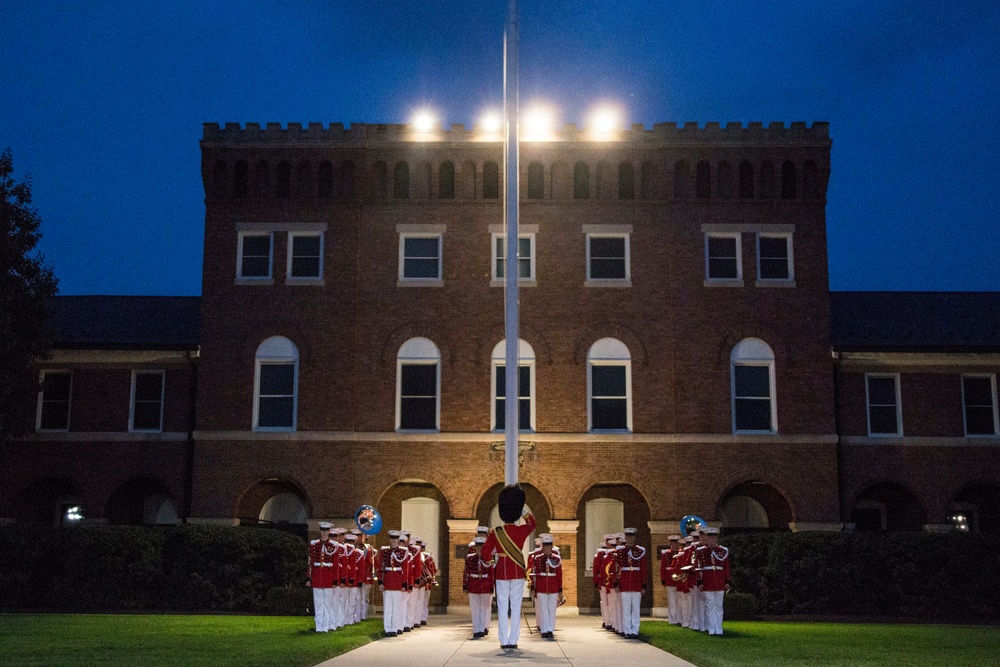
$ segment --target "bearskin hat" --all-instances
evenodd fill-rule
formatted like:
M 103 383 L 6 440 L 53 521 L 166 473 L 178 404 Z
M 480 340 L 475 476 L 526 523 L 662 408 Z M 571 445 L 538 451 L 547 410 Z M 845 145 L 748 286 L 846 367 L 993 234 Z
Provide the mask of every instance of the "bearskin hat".
M 498 507 L 500 518 L 506 523 L 515 523 L 521 516 L 526 500 L 526 494 L 523 488 L 518 485 L 508 485 L 501 489 L 498 502 Z

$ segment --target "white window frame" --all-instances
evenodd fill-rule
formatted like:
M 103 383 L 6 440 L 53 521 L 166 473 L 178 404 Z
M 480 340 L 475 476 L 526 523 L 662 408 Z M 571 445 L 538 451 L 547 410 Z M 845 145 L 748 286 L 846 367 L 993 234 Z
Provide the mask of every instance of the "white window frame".
M 625 344 L 617 339 L 604 338 L 595 342 L 588 353 L 586 373 L 587 393 L 587 432 L 592 433 L 633 433 L 632 411 L 633 397 L 631 377 L 631 363 L 630 352 Z M 594 429 L 593 424 L 593 406 L 592 369 L 596 366 L 623 366 L 625 369 L 626 429 Z M 629 353 L 629 358 L 595 356 L 593 349 L 605 340 L 611 341 L 615 344 L 620 345 Z
M 731 354 L 730 368 L 731 425 L 733 434 L 774 434 L 778 432 L 777 398 L 775 361 L 773 351 L 765 341 L 753 338 L 741 340 L 734 348 Z M 750 429 L 741 429 L 737 428 L 736 410 L 737 398 L 735 377 L 736 367 L 768 367 L 770 416 L 771 428 L 766 430 Z
M 236 271 L 237 281 L 242 284 L 273 284 L 273 268 L 275 240 L 273 231 L 238 231 L 238 241 L 237 264 Z M 266 276 L 243 276 L 242 267 L 244 256 L 243 248 L 244 244 L 244 239 L 248 237 L 268 237 L 269 243 L 268 271 Z
M 289 232 L 288 236 L 287 251 L 286 274 L 286 282 L 289 284 L 322 284 L 324 280 L 325 238 L 324 232 Z M 293 254 L 294 240 L 300 237 L 318 237 L 319 241 L 319 253 L 318 276 L 293 276 L 292 272 L 293 268 Z
M 133 369 L 131 375 L 130 403 L 129 420 L 129 432 L 162 432 L 163 428 L 163 424 L 165 393 L 165 370 L 155 370 Z M 159 424 L 157 428 L 136 428 L 134 424 L 136 403 L 136 389 L 137 377 L 140 375 L 159 375 L 161 389 L 159 403 L 160 409 L 159 420 Z
M 705 285 L 742 285 L 744 277 L 742 262 L 742 232 L 706 232 L 704 239 L 704 247 Z M 736 263 L 737 274 L 735 278 L 728 278 L 712 277 L 710 273 L 710 266 L 709 243 L 710 239 L 723 239 L 735 239 Z
M 761 232 L 756 235 L 756 260 L 757 284 L 761 286 L 770 285 L 786 285 L 790 283 L 794 283 L 795 278 L 794 273 L 794 265 L 793 238 L 791 233 L 781 233 Z M 760 238 L 769 238 L 774 239 L 783 238 L 786 242 L 788 269 L 788 275 L 784 278 L 761 278 L 761 263 Z
M 504 260 L 504 269 L 506 272 L 506 256 L 498 257 L 497 252 L 498 241 L 503 241 L 504 252 L 506 252 L 506 234 L 499 232 L 493 232 L 491 235 L 491 286 L 503 286 L 505 280 L 504 276 L 498 275 L 497 266 L 499 260 Z M 530 244 L 529 252 L 530 276 L 525 278 L 519 276 L 518 281 L 519 285 L 526 286 L 536 285 L 536 250 L 535 233 L 518 233 L 519 240 L 528 239 Z
M 441 361 L 440 350 L 431 340 L 424 338 L 411 338 L 402 345 L 397 356 L 397 365 L 395 419 L 395 428 L 397 432 L 406 433 L 427 433 L 440 432 L 441 406 Z M 402 415 L 402 369 L 404 365 L 436 365 L 435 425 L 434 429 L 405 429 L 401 427 Z M 418 354 L 412 355 L 407 351 L 410 344 L 423 351 Z M 431 357 L 430 346 L 433 346 L 436 356 Z
M 397 231 L 399 236 L 398 251 L 398 286 L 443 286 L 443 238 L 445 230 L 445 225 L 414 225 L 397 225 Z M 405 262 L 406 256 L 405 251 L 406 239 L 411 238 L 436 238 L 438 242 L 437 277 L 405 277 Z
M 529 430 L 518 429 L 522 433 L 534 433 L 536 428 L 536 398 L 535 394 L 536 382 L 536 376 L 535 353 L 529 344 L 521 338 L 519 342 L 518 357 L 518 368 L 525 367 L 529 368 L 529 401 L 530 407 Z M 496 400 L 501 397 L 497 396 L 497 369 L 501 367 L 506 368 L 505 345 L 505 340 L 501 340 L 494 349 L 491 359 L 490 383 L 490 427 L 492 432 L 498 432 L 497 421 Z
M 963 427 L 965 436 L 971 438 L 995 437 L 1000 429 L 1000 425 L 998 423 L 996 374 L 984 374 L 968 373 L 961 375 L 962 405 Z M 993 432 L 988 434 L 970 434 L 968 430 L 967 417 L 967 408 L 965 386 L 965 378 L 978 379 L 987 379 L 990 381 L 992 402 L 993 428 Z
M 42 386 L 38 394 L 36 416 L 36 431 L 41 432 L 67 432 L 71 423 L 71 414 L 73 399 L 73 372 L 69 369 L 50 369 L 41 372 L 41 378 Z M 70 384 L 65 428 L 42 428 L 42 414 L 44 407 L 44 384 L 45 376 L 49 374 L 68 374 Z
M 297 409 L 299 393 L 299 356 L 293 342 L 278 335 L 267 339 L 261 344 L 255 357 L 255 368 L 253 406 L 253 432 L 293 432 L 297 430 Z M 261 366 L 266 365 L 280 365 L 283 364 L 293 364 L 292 422 L 291 427 L 259 426 Z M 281 339 L 280 344 L 286 350 L 281 354 L 263 356 L 259 350 L 274 339 Z
M 866 410 L 868 433 L 869 437 L 899 437 L 903 436 L 903 428 L 901 398 L 901 381 L 899 373 L 865 373 L 865 380 L 866 402 Z M 871 403 L 869 385 L 869 378 L 893 378 L 895 391 L 897 432 L 893 433 L 873 433 L 871 426 Z
M 631 228 L 626 231 L 605 231 L 587 230 L 589 226 L 585 226 L 586 242 L 586 285 L 593 287 L 631 287 L 630 244 Z M 624 278 L 591 278 L 591 242 L 592 238 L 620 238 L 624 240 Z M 596 227 L 614 227 L 610 225 L 606 226 L 593 226 Z

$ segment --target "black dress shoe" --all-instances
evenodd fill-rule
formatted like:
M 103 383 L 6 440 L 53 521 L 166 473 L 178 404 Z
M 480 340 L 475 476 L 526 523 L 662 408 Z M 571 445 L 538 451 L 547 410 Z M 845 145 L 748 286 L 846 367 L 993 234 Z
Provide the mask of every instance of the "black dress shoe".
M 420 623 L 421 626 L 426 626 L 427 624 L 427 622 L 422 620 Z
M 510 649 L 514 649 L 514 650 L 518 649 L 518 648 L 517 644 L 512 644 L 508 646 Z
M 409 627 L 404 627 L 403 632 L 411 632 L 411 628 Z

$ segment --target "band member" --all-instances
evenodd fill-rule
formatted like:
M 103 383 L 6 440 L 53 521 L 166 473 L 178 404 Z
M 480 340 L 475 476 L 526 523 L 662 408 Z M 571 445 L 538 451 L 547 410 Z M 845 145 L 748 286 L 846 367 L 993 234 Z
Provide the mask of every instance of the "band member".
M 400 547 L 406 550 L 406 558 L 404 564 L 404 575 L 405 583 L 403 599 L 404 607 L 402 612 L 403 618 L 402 632 L 410 632 L 412 629 L 414 590 L 417 582 L 418 576 L 414 568 L 414 556 L 413 549 L 411 548 L 409 531 L 401 531 L 399 541 Z
M 361 585 L 363 584 L 363 574 L 362 565 L 364 558 L 364 552 L 356 546 L 357 536 L 349 531 L 345 536 L 347 550 L 346 555 L 346 610 L 344 624 L 348 625 L 355 624 L 359 619 Z
M 619 587 L 622 604 L 623 632 L 628 639 L 638 639 L 641 600 L 642 594 L 646 591 L 648 575 L 647 554 L 645 548 L 636 544 L 637 528 L 626 528 L 624 532 L 626 540 L 625 548 L 622 553 L 619 583 Z
M 694 538 L 689 535 L 681 540 L 682 548 L 675 560 L 679 578 L 678 591 L 681 601 L 682 626 L 690 629 L 693 628 L 693 603 L 690 591 L 696 584 L 697 578 L 694 572 L 695 567 L 692 563 Z
M 388 533 L 390 545 L 381 547 L 375 559 L 375 572 L 379 582 L 379 589 L 383 594 L 384 633 L 388 637 L 402 635 L 405 619 L 405 591 L 407 584 L 406 573 L 403 568 L 408 568 L 409 554 L 408 550 L 400 546 L 400 532 L 391 529 Z
M 613 575 L 612 582 L 612 587 L 609 591 L 609 596 L 613 613 L 612 622 L 614 630 L 619 636 L 624 636 L 624 626 L 623 611 L 620 584 L 620 579 L 622 563 L 624 558 L 625 544 L 625 537 L 624 533 L 617 533 L 615 536 L 615 542 L 613 560 L 611 571 Z
M 604 566 L 604 559 L 607 553 L 610 534 L 604 534 L 604 543 L 597 549 L 592 561 L 593 581 L 595 588 L 599 593 L 601 615 L 602 617 L 602 628 L 606 629 L 610 628 L 610 613 L 607 597 L 607 588 L 605 587 Z
M 328 632 L 332 627 L 334 571 L 334 556 L 339 549 L 330 538 L 331 523 L 326 522 L 319 522 L 320 537 L 310 541 L 309 549 L 308 580 L 307 585 L 312 588 L 316 632 Z
M 708 631 L 705 619 L 705 608 L 704 597 L 699 584 L 701 577 L 701 559 L 699 552 L 706 547 L 706 540 L 703 530 L 693 531 L 692 536 L 695 540 L 692 544 L 692 552 L 690 563 L 693 567 L 693 574 L 694 580 L 690 589 L 692 609 L 692 629 L 699 631 Z
M 472 617 L 473 637 L 477 639 L 486 635 L 490 624 L 492 597 L 494 583 L 492 573 L 492 567 L 482 559 L 482 548 L 488 538 L 478 535 L 470 546 L 470 551 L 465 560 L 465 569 L 463 575 L 463 591 L 468 593 Z
M 429 615 L 429 602 L 431 593 L 433 589 L 437 584 L 436 576 L 437 574 L 437 566 L 433 554 L 426 551 L 426 541 L 420 540 L 420 546 L 423 553 L 424 564 L 423 565 L 423 577 L 425 582 L 425 586 L 422 601 L 422 614 L 420 620 L 420 625 L 426 625 Z
M 345 537 L 347 530 L 338 527 L 331 530 L 331 535 L 338 548 L 335 568 L 336 576 L 333 593 L 333 602 L 332 629 L 337 630 L 344 626 L 346 621 L 348 591 L 346 581 L 348 567 L 347 548 Z
M 675 625 L 680 624 L 679 601 L 677 597 L 677 581 L 675 577 L 677 572 L 672 566 L 673 558 L 679 551 L 680 535 L 668 535 L 669 548 L 661 551 L 660 570 L 661 583 L 666 589 L 668 604 L 668 623 Z
M 361 590 L 361 602 L 359 614 L 359 620 L 363 620 L 368 618 L 371 589 L 374 582 L 374 566 L 375 552 L 371 545 L 367 543 L 365 534 L 359 532 L 360 547 L 364 550 L 362 589 Z
M 706 629 L 710 635 L 722 635 L 723 605 L 723 596 L 730 588 L 731 562 L 728 549 L 718 544 L 719 529 L 710 527 L 704 530 L 706 541 L 705 547 L 699 551 L 702 595 L 705 601 L 706 615 Z
M 532 564 L 533 574 L 536 615 L 542 638 L 554 638 L 555 619 L 557 606 L 560 600 L 564 601 L 562 594 L 562 575 L 561 558 L 559 554 L 553 550 L 553 535 L 546 533 L 541 536 L 541 549 Z
M 525 540 L 536 529 L 536 521 L 525 506 L 525 491 L 518 485 L 510 485 L 501 489 L 499 497 L 499 512 L 504 524 L 493 529 L 482 548 L 483 558 L 493 563 L 498 612 L 499 640 L 502 649 L 516 649 L 520 631 L 521 606 L 525 579 L 525 560 L 522 550 Z M 514 525 L 520 515 L 524 517 L 526 524 Z

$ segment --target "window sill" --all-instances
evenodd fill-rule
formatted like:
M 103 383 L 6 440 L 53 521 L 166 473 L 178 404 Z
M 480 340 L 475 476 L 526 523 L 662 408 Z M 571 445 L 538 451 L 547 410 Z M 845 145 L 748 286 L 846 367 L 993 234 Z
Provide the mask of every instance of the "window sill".
M 899 438 L 903 437 L 903 433 L 873 433 L 869 432 L 867 437 L 876 438 L 883 438 L 888 439 L 895 438 Z
M 255 427 L 251 430 L 254 432 L 263 433 L 289 433 L 296 432 L 296 427 Z
M 273 278 L 247 278 L 237 277 L 234 282 L 235 285 L 247 285 L 270 286 L 274 284 Z
M 518 284 L 519 287 L 537 287 L 537 281 L 533 279 L 519 279 Z M 503 279 L 494 279 L 496 278 L 492 279 L 491 278 L 490 287 L 505 287 L 506 283 Z
M 758 280 L 754 282 L 756 287 L 767 287 L 790 288 L 796 287 L 796 282 L 793 280 Z
M 397 281 L 397 287 L 443 287 L 444 281 L 440 279 L 401 279 Z
M 619 435 L 626 434 L 624 435 L 632 434 L 632 429 L 590 429 L 587 433 L 598 435 Z
M 585 281 L 585 287 L 602 288 L 631 288 L 632 284 L 630 279 L 590 279 Z
M 325 279 L 321 278 L 302 278 L 288 277 L 285 282 L 286 285 L 301 286 L 318 286 L 320 287 L 325 286 Z
M 777 435 L 779 431 L 775 430 L 737 430 L 732 431 L 734 435 Z
M 154 434 L 163 432 L 162 428 L 158 429 L 141 429 L 131 428 L 127 431 L 130 433 L 143 434 Z
M 396 429 L 396 433 L 403 434 L 436 434 L 440 433 L 440 429 Z
M 704 287 L 744 287 L 744 279 L 706 279 L 704 282 Z

